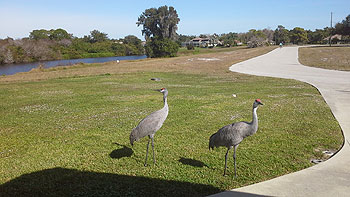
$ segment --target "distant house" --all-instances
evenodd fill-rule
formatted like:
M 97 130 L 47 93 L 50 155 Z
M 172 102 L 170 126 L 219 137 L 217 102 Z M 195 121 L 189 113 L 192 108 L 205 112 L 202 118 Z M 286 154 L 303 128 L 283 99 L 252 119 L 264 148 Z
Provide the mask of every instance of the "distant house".
M 114 43 L 119 44 L 123 44 L 123 40 L 121 39 L 112 39 L 111 41 Z
M 217 46 L 219 41 L 215 39 L 207 38 L 203 38 L 197 37 L 193 39 L 186 43 L 186 45 L 192 45 L 196 47 L 213 47 Z
M 206 47 L 209 43 L 209 38 L 202 38 L 198 37 L 193 39 L 190 41 L 190 44 L 196 47 Z
M 338 42 L 342 41 L 342 35 L 336 34 L 331 36 L 332 43 L 340 43 Z M 328 42 L 330 38 L 329 36 L 323 39 L 325 42 Z
M 235 44 L 238 46 L 240 46 L 244 44 L 242 42 L 238 40 L 234 40 Z

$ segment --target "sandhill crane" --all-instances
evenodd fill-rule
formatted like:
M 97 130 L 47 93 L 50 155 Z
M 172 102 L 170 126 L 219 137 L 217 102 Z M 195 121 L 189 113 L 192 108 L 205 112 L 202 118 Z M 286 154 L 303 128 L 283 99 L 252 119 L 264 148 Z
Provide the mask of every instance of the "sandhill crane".
M 156 91 L 163 93 L 163 97 L 164 107 L 161 109 L 152 113 L 146 117 L 142 120 L 140 122 L 132 131 L 130 134 L 130 143 L 133 147 L 133 143 L 143 137 L 148 136 L 149 138 L 147 146 L 146 158 L 145 161 L 144 166 L 147 166 L 148 151 L 149 147 L 150 140 L 152 140 L 152 144 L 153 160 L 154 164 L 156 163 L 155 159 L 154 150 L 154 136 L 155 134 L 162 126 L 167 117 L 168 113 L 168 106 L 167 101 L 168 91 L 165 87 L 161 89 Z
M 225 126 L 220 129 L 210 137 L 209 142 L 209 150 L 214 148 L 215 147 L 223 146 L 227 147 L 227 151 L 225 155 L 225 161 L 224 176 L 226 175 L 227 163 L 227 158 L 229 150 L 233 148 L 234 146 L 234 152 L 233 156 L 234 162 L 235 178 L 236 176 L 236 149 L 243 139 L 254 134 L 256 132 L 258 128 L 258 124 L 257 109 L 259 105 L 263 105 L 260 100 L 261 99 L 256 99 L 253 104 L 253 117 L 251 122 L 246 122 L 244 121 L 231 124 Z

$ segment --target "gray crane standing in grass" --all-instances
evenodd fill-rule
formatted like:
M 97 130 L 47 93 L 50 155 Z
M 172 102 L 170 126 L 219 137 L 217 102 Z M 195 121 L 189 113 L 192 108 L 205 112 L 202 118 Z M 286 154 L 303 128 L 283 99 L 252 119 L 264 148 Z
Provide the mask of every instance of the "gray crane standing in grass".
M 231 124 L 225 126 L 220 129 L 210 137 L 209 142 L 209 150 L 214 148 L 215 147 L 223 146 L 227 147 L 227 151 L 225 157 L 225 161 L 224 176 L 226 175 L 227 163 L 227 159 L 230 148 L 231 150 L 234 146 L 234 152 L 233 156 L 234 162 L 234 166 L 235 178 L 236 176 L 236 150 L 243 139 L 256 133 L 258 129 L 258 124 L 257 109 L 259 105 L 263 105 L 260 100 L 261 99 L 256 99 L 253 104 L 253 117 L 251 122 L 246 122 L 244 121 Z
M 152 113 L 146 117 L 142 120 L 140 122 L 132 131 L 130 134 L 130 143 L 133 147 L 133 143 L 138 140 L 148 135 L 149 139 L 147 146 L 146 158 L 145 161 L 144 166 L 147 166 L 148 151 L 149 147 L 150 139 L 152 142 L 153 159 L 154 165 L 156 162 L 154 152 L 154 136 L 157 131 L 161 128 L 168 115 L 168 106 L 167 101 L 168 91 L 165 87 L 161 89 L 156 91 L 163 93 L 163 97 L 164 107 L 161 109 Z

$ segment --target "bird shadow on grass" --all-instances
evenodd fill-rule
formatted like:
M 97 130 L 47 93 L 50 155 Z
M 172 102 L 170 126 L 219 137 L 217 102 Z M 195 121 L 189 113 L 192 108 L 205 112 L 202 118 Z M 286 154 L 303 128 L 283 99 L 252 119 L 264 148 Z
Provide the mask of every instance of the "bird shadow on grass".
M 109 155 L 111 158 L 116 159 L 120 159 L 124 157 L 131 157 L 132 153 L 133 155 L 133 150 L 130 148 L 124 145 L 122 145 L 118 143 L 112 143 L 118 145 L 118 146 L 122 146 L 122 148 L 116 149 L 112 151 Z
M 210 167 L 208 166 L 204 163 L 200 161 L 192 159 L 181 157 L 178 161 L 185 165 L 189 165 L 195 167 Z
M 200 184 L 174 180 L 170 180 L 140 176 L 133 176 L 108 173 L 86 171 L 82 171 L 74 169 L 61 168 L 57 167 L 57 168 L 46 169 L 22 175 L 0 185 L 0 196 L 205 196 L 224 191 L 211 185 Z

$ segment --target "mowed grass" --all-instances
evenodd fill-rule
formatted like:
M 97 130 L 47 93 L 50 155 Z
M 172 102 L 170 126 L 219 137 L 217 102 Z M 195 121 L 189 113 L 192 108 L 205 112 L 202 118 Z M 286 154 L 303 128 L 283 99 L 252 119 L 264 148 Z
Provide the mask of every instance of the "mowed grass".
M 299 61 L 303 64 L 309 66 L 335 70 L 350 71 L 350 47 L 348 46 L 336 46 L 330 47 L 324 46 L 326 47 L 305 47 L 299 48 Z
M 224 71 L 212 73 L 221 63 L 203 63 L 206 72 L 172 71 L 167 70 L 154 72 L 149 70 L 121 73 L 63 77 L 34 81 L 0 82 L 0 111 L 0 193 L 6 195 L 85 196 L 203 196 L 269 179 L 311 166 L 310 159 L 322 157 L 321 150 L 338 149 L 342 146 L 342 136 L 341 131 L 329 108 L 317 90 L 311 86 L 297 81 L 244 75 Z M 237 154 L 237 169 L 238 177 L 234 178 L 232 151 L 228 163 L 228 176 L 223 177 L 225 147 L 208 151 L 208 142 L 210 135 L 226 124 L 243 120 L 251 121 L 253 100 L 259 97 L 265 105 L 258 108 L 259 130 L 255 135 L 247 138 L 240 144 Z M 168 101 L 169 107 L 169 115 L 163 126 L 155 136 L 155 151 L 157 164 L 153 166 L 151 154 L 148 161 L 149 167 L 143 167 L 146 151 L 147 137 L 139 141 L 132 148 L 129 144 L 129 134 L 142 118 L 163 106 L 162 95 L 152 90 L 166 87 L 169 91 Z M 169 60 L 145 60 L 143 64 L 161 62 Z M 162 78 L 160 82 L 150 81 L 155 77 Z M 89 66 L 85 69 L 93 69 Z

